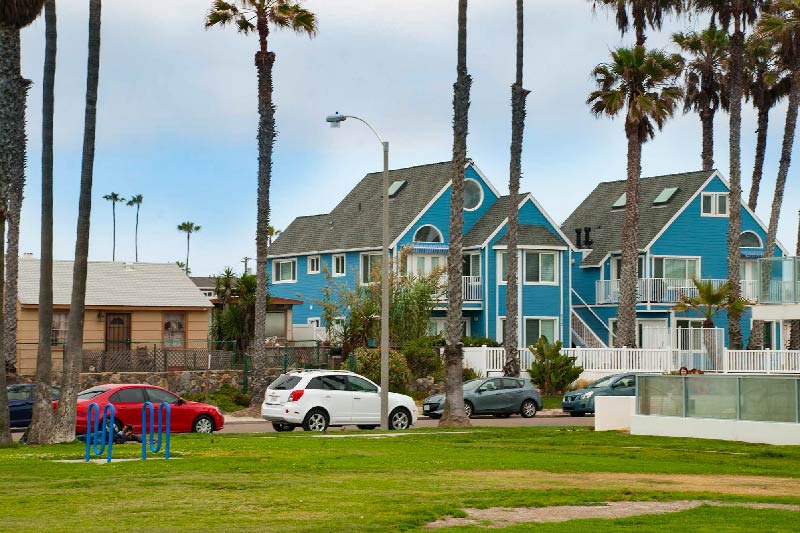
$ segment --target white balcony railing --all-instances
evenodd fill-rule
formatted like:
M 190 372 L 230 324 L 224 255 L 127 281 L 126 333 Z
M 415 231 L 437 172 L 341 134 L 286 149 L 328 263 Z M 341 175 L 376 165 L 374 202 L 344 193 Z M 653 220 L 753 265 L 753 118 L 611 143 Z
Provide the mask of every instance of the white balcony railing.
M 769 304 L 800 304 L 800 257 L 779 257 L 759 259 L 759 270 L 762 274 L 760 286 L 760 303 Z
M 637 302 L 644 303 L 678 303 L 684 295 L 690 297 L 697 297 L 697 289 L 692 279 L 654 278 L 643 278 L 638 280 L 637 289 Z M 598 304 L 612 304 L 619 303 L 620 289 L 620 280 L 598 280 L 596 284 L 596 295 Z M 754 302 L 758 301 L 759 285 L 759 280 L 741 280 L 741 287 L 742 297 L 749 301 Z M 714 288 L 718 288 L 728 281 L 723 279 L 714 279 L 710 280 L 704 279 L 703 282 L 711 281 Z
M 464 302 L 478 302 L 482 301 L 483 290 L 480 276 L 462 276 L 462 298 Z M 446 276 L 443 276 L 442 281 L 442 292 L 439 298 L 440 302 L 447 302 L 447 280 Z

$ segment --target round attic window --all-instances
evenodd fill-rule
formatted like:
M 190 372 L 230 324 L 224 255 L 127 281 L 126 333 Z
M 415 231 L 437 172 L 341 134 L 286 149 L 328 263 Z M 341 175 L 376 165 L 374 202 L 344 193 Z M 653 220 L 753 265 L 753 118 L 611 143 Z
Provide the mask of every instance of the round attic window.
M 469 179 L 465 179 L 464 188 L 464 209 L 468 211 L 472 211 L 476 209 L 481 205 L 483 198 L 483 191 L 481 186 L 476 180 L 467 178 Z
M 435 227 L 431 225 L 424 225 L 418 229 L 414 235 L 413 241 L 416 242 L 443 243 L 443 237 L 440 231 Z

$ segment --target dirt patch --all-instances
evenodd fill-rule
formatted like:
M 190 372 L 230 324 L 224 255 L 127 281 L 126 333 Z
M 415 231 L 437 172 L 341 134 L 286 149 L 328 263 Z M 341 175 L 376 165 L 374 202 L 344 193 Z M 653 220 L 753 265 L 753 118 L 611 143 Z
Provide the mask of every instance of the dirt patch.
M 680 500 L 682 501 L 661 502 L 641 501 L 609 502 L 604 504 L 583 506 L 556 506 L 533 508 L 503 508 L 499 507 L 484 509 L 465 509 L 467 518 L 446 517 L 426 525 L 427 530 L 455 526 L 468 526 L 484 525 L 490 528 L 499 528 L 521 523 L 550 522 L 561 522 L 576 519 L 614 519 L 649 514 L 661 514 L 685 511 L 704 505 L 724 506 L 800 511 L 800 506 L 779 504 L 713 502 L 698 500 Z

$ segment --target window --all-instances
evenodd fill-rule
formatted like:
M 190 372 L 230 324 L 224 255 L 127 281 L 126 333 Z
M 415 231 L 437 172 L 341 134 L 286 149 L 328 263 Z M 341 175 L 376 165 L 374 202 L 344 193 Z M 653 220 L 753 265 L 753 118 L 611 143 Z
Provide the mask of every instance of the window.
M 676 321 L 676 328 L 681 329 L 699 329 L 703 327 L 703 320 L 696 320 L 680 319 Z
M 292 259 L 293 260 L 277 261 L 274 262 L 274 270 L 273 283 L 286 283 L 295 282 L 297 278 L 296 260 Z
M 617 209 L 620 208 L 625 207 L 626 203 L 626 193 L 623 193 L 615 202 L 612 206 L 613 209 Z
M 556 266 L 557 262 L 555 253 L 525 252 L 525 283 L 532 284 L 555 284 L 557 280 L 556 272 L 557 270 Z
M 380 279 L 381 271 L 382 256 L 379 254 L 361 254 L 361 284 L 367 284 L 376 282 Z
M 67 330 L 68 312 L 54 312 L 53 315 L 51 344 L 55 346 L 58 345 L 65 345 L 67 338 Z
M 699 258 L 656 258 L 654 261 L 654 277 L 660 279 L 671 279 L 688 280 L 700 276 Z
M 297 376 L 294 376 L 285 374 L 280 376 L 270 384 L 268 388 L 274 390 L 290 390 L 294 388 L 299 382 L 301 378 Z
M 617 280 L 621 279 L 621 274 L 622 260 L 621 256 L 617 256 L 612 258 L 611 269 L 611 279 Z M 637 262 L 637 275 L 638 279 L 642 279 L 644 274 L 644 264 L 643 257 L 639 256 Z
M 499 318 L 498 323 L 498 329 L 496 333 L 496 338 L 497 342 L 502 343 L 504 342 L 505 328 L 506 319 L 504 318 Z
M 333 255 L 333 276 L 336 277 L 340 276 L 344 276 L 346 271 L 346 266 L 345 255 L 341 254 L 342 255 Z
M 320 256 L 309 256 L 307 260 L 307 274 L 316 274 L 320 273 Z
M 658 196 L 654 199 L 653 204 L 656 205 L 660 205 L 668 203 L 674 195 L 678 190 L 678 188 L 675 187 L 671 188 L 666 188 L 661 191 Z
M 403 188 L 406 183 L 406 180 L 397 180 L 390 185 L 388 189 L 388 196 L 391 198 L 395 197 L 398 192 Z
M 755 232 L 751 231 L 746 231 L 741 233 L 740 242 L 740 248 L 760 248 L 763 246 L 760 238 Z
M 164 315 L 164 332 L 163 341 L 165 347 L 185 347 L 185 313 L 169 313 Z
M 359 392 L 366 392 L 377 393 L 379 388 L 367 380 L 354 376 L 348 376 L 349 386 L 349 390 Z
M 556 319 L 525 318 L 525 346 L 535 346 L 540 337 L 544 336 L 548 342 L 555 342 L 557 335 Z
M 701 216 L 728 217 L 728 193 L 703 193 L 701 200 Z
M 272 337 L 285 338 L 287 333 L 286 324 L 286 313 L 283 311 L 278 311 L 276 312 L 269 312 L 266 314 L 265 333 L 267 337 Z
M 143 389 L 139 386 L 134 388 L 128 388 L 120 390 L 112 395 L 109 399 L 110 403 L 144 403 L 145 401 Z
M 414 235 L 413 241 L 416 242 L 443 243 L 443 237 L 440 231 L 435 227 L 431 225 L 424 225 L 417 230 Z
M 331 390 L 336 391 L 345 391 L 347 388 L 347 376 L 343 375 L 330 375 L 326 376 L 316 377 L 310 380 L 305 389 Z
M 174 404 L 178 403 L 179 399 L 177 396 L 167 391 L 161 389 L 151 388 L 147 388 L 146 391 L 150 401 L 155 404 L 158 403 L 163 403 Z
M 499 277 L 499 284 L 503 284 L 507 283 L 508 270 L 507 259 L 507 252 L 501 252 L 498 259 L 499 263 L 499 268 L 500 272 Z
M 481 185 L 476 180 L 467 178 L 464 183 L 464 192 L 463 201 L 464 209 L 468 211 L 472 211 L 476 209 L 481 205 L 483 198 L 483 191 Z
M 463 258 L 463 276 L 469 276 L 480 277 L 481 273 L 480 264 L 480 254 L 465 254 Z
M 7 391 L 9 401 L 14 401 L 33 400 L 34 392 L 34 387 L 25 385 L 18 385 L 16 386 L 8 386 Z
M 503 389 L 515 389 L 523 387 L 523 381 L 518 379 L 512 378 L 502 378 L 503 385 Z
M 313 317 L 315 318 L 310 318 L 307 320 L 307 324 L 316 328 L 319 328 L 321 324 L 321 319 L 318 317 Z
M 108 391 L 108 389 L 103 387 L 94 387 L 81 392 L 77 396 L 77 400 L 89 400 L 94 398 Z

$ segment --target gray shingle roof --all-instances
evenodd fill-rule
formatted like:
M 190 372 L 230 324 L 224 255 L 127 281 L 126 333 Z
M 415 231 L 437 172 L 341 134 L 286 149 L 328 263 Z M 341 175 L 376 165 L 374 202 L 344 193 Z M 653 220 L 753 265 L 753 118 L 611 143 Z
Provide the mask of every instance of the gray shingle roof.
M 100 306 L 210 308 L 211 304 L 189 277 L 174 263 L 155 264 L 151 263 L 93 262 L 88 262 L 87 281 L 86 306 Z M 40 259 L 21 258 L 19 262 L 19 286 L 18 297 L 21 305 L 38 305 L 39 299 Z M 54 261 L 53 271 L 54 305 L 70 305 L 71 301 L 73 266 L 73 261 Z
M 379 248 L 382 243 L 381 216 L 382 208 L 382 172 L 376 172 L 365 176 L 329 214 L 297 217 L 273 242 L 269 252 L 270 256 L 302 254 L 333 250 Z M 390 201 L 390 239 L 394 241 L 451 178 L 451 162 L 443 162 L 389 171 L 389 183 L 402 180 L 408 182 Z
M 488 238 L 508 216 L 509 208 L 509 201 L 510 197 L 507 195 L 499 198 L 484 214 L 475 224 L 465 236 L 463 246 L 468 247 L 479 246 L 483 244 Z M 520 194 L 520 198 L 524 198 L 527 194 Z
M 523 224 L 519 226 L 518 237 L 518 245 L 541 246 L 549 246 L 566 247 L 567 245 L 560 237 L 556 235 L 543 225 L 527 225 Z M 507 245 L 507 233 L 497 241 L 496 245 Z
M 590 237 L 593 242 L 590 253 L 582 260 L 582 266 L 597 266 L 607 254 L 621 249 L 624 208 L 612 209 L 612 206 L 625 191 L 626 180 L 600 183 L 567 219 L 561 227 L 562 231 L 577 247 L 575 228 L 591 227 Z M 639 249 L 643 249 L 651 241 L 698 190 L 715 171 L 711 170 L 642 178 L 640 182 L 640 208 Z M 678 187 L 677 191 L 668 203 L 658 206 L 653 206 L 653 200 L 667 187 Z

